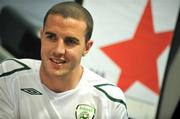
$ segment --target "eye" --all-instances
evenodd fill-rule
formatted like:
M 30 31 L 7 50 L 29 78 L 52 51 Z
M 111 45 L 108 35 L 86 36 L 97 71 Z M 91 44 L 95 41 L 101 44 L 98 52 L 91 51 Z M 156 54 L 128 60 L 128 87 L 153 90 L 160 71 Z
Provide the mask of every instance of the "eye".
M 55 34 L 53 33 L 47 32 L 46 31 L 45 36 L 48 40 L 55 41 L 57 38 Z
M 74 46 L 79 44 L 79 40 L 77 38 L 71 37 L 67 37 L 64 39 L 64 43 L 69 46 Z

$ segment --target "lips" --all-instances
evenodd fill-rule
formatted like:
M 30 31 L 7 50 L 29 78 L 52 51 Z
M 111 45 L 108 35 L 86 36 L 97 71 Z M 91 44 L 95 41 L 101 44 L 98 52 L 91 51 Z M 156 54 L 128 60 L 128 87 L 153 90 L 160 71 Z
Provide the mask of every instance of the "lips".
M 60 58 L 56 59 L 58 58 L 50 58 L 51 61 L 56 64 L 62 64 L 66 63 L 66 60 L 64 59 L 60 59 L 62 58 L 58 59 Z

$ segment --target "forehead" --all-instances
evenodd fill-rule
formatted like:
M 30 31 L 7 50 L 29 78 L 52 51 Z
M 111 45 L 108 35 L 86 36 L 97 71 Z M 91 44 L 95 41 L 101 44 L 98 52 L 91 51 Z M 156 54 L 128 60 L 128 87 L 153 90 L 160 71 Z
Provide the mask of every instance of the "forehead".
M 63 16 L 55 14 L 53 14 L 48 16 L 46 22 L 44 26 L 44 30 L 47 31 L 56 33 L 62 35 L 70 35 L 79 37 L 83 36 L 84 37 L 86 33 L 86 23 L 84 21 L 75 19 L 73 18 L 67 17 L 69 18 L 64 18 Z
M 82 28 L 82 29 L 87 27 L 86 22 L 85 21 L 81 19 L 77 19 L 70 17 L 66 17 L 66 18 L 58 14 L 49 14 L 46 21 L 45 26 L 52 25 L 52 24 L 61 25 L 71 26 L 72 25 L 77 26 Z

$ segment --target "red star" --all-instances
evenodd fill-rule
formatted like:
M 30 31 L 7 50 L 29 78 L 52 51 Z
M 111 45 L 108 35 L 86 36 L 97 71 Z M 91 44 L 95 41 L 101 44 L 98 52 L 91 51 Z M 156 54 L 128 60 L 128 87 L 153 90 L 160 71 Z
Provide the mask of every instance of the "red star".
M 150 1 L 149 1 L 145 9 L 144 13 L 135 33 L 133 38 L 127 40 L 123 42 L 119 42 L 108 46 L 102 47 L 101 50 L 107 54 L 122 70 L 121 74 L 119 77 L 118 86 L 124 91 L 125 91 L 132 85 L 137 81 L 139 81 L 157 94 L 159 94 L 160 90 L 160 88 L 158 82 L 157 60 L 158 58 L 168 45 L 170 44 L 172 36 L 172 31 L 166 32 L 155 33 L 153 28 L 153 24 L 151 10 L 151 6 Z

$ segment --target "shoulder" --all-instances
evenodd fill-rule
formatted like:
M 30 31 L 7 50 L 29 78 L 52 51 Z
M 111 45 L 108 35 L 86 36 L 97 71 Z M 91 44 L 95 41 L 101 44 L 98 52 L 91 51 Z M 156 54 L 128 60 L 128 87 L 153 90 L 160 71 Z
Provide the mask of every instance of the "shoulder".
M 7 59 L 1 62 L 0 65 L 0 78 L 2 77 L 11 75 L 17 72 L 20 72 L 30 70 L 30 69 L 38 67 L 39 63 L 40 65 L 39 61 L 30 59 L 18 59 L 12 58 L 14 59 Z
M 107 99 L 111 102 L 113 102 L 117 104 L 121 104 L 125 106 L 126 108 L 126 101 L 125 96 L 122 90 L 115 84 L 104 78 L 100 76 L 86 68 L 85 68 L 84 72 L 86 76 L 86 77 L 90 77 L 88 78 L 86 78 L 88 82 L 89 85 L 93 87 L 96 91 L 102 98 L 106 98 Z

